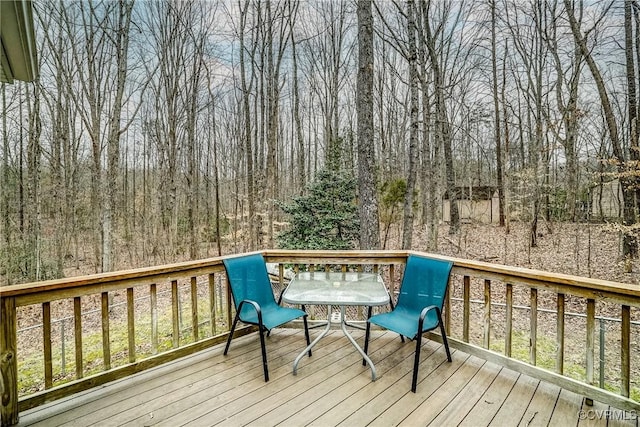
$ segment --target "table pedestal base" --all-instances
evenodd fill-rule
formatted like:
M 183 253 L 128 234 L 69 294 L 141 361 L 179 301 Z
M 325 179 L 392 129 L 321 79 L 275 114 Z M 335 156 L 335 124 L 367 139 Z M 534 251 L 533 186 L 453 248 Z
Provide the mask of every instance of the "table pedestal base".
M 367 363 L 371 370 L 372 381 L 376 381 L 377 375 L 376 370 L 374 365 L 370 358 L 366 355 L 362 349 L 351 335 L 346 328 L 345 313 L 345 306 L 341 305 L 340 308 L 341 318 L 340 322 L 343 333 L 349 340 Z M 317 337 L 295 358 L 293 366 L 293 374 L 297 375 L 297 368 L 300 361 L 317 343 L 318 341 L 328 333 L 332 325 L 331 320 L 332 315 L 331 310 L 331 306 L 327 306 L 328 316 L 327 324 L 325 328 L 318 337 Z

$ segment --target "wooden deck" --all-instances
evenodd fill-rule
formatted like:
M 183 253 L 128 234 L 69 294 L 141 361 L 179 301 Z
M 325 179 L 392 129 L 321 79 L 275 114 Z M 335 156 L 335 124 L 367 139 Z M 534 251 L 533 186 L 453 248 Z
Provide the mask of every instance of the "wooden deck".
M 378 372 L 378 379 L 372 383 L 369 367 L 362 367 L 360 356 L 339 330 L 332 331 L 315 347 L 312 358 L 305 357 L 300 363 L 297 376 L 292 375 L 292 362 L 305 345 L 302 331 L 294 329 L 278 329 L 266 340 L 271 381 L 264 382 L 257 334 L 234 339 L 228 356 L 222 356 L 223 345 L 122 380 L 21 413 L 20 425 L 58 426 L 63 425 L 203 426 L 220 425 L 226 426 L 249 425 L 319 426 L 462 425 L 472 426 L 605 425 L 637 425 L 636 415 L 595 402 L 593 407 L 584 405 L 581 396 L 455 350 L 452 363 L 447 363 L 444 350 L 440 344 L 425 339 L 421 361 L 417 394 L 410 393 L 414 342 L 402 343 L 396 334 L 378 331 L 373 331 L 370 353 Z M 356 330 L 353 335 L 362 343 L 363 332 Z

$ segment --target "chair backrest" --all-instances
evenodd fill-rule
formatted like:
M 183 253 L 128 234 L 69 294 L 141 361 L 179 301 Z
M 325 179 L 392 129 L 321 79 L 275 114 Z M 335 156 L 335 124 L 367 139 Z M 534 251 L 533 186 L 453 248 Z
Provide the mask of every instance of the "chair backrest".
M 449 279 L 453 264 L 452 262 L 414 255 L 409 255 L 407 261 L 399 294 L 397 306 L 412 311 L 420 311 L 425 307 L 434 305 L 442 309 L 448 286 Z
M 241 301 L 248 299 L 256 302 L 263 308 L 276 303 L 263 256 L 258 253 L 226 259 L 223 261 L 229 282 L 236 310 Z

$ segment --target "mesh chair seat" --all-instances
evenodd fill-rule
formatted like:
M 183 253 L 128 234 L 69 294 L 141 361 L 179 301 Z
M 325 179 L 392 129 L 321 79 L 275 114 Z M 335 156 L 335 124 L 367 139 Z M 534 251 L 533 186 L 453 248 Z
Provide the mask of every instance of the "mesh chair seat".
M 415 339 L 418 333 L 418 321 L 420 316 L 420 312 L 406 309 L 405 307 L 398 307 L 392 312 L 379 314 L 369 319 L 370 323 L 375 324 L 385 329 L 391 330 L 401 335 L 411 339 Z M 423 324 L 423 332 L 435 329 L 438 325 L 438 317 L 435 310 L 428 311 Z
M 238 321 L 258 326 L 260 338 L 265 382 L 269 380 L 264 332 L 298 318 L 303 317 L 307 346 L 310 342 L 307 321 L 307 315 L 303 310 L 280 306 L 276 303 L 267 270 L 265 260 L 261 254 L 256 253 L 225 259 L 223 260 L 234 304 L 236 309 L 236 314 L 226 344 L 224 355 L 228 353 L 235 329 Z
M 261 306 L 262 320 L 262 324 L 266 330 L 270 330 L 296 319 L 308 315 L 303 310 L 292 308 L 279 306 L 274 304 L 266 307 Z M 258 325 L 259 321 L 257 313 L 253 306 L 246 303 L 241 310 L 240 315 L 240 322 L 251 324 Z
M 415 255 L 408 255 L 397 304 L 391 312 L 379 314 L 369 318 L 366 326 L 364 353 L 367 354 L 370 334 L 370 325 L 374 324 L 395 332 L 404 337 L 416 340 L 412 385 L 412 392 L 416 392 L 422 333 L 435 329 L 439 326 L 449 363 L 452 361 L 442 319 L 441 313 L 448 287 L 449 279 L 453 264 L 452 262 Z M 367 361 L 363 360 L 363 364 Z

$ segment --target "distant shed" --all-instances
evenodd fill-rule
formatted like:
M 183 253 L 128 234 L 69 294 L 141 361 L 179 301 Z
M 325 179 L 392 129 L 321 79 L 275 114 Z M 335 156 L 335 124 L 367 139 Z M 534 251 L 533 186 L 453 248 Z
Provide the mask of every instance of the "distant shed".
M 592 193 L 591 216 L 597 218 L 620 218 L 621 216 L 623 203 L 622 188 L 619 179 L 614 179 L 593 187 Z
M 457 187 L 457 203 L 460 220 L 487 223 L 499 223 L 499 201 L 497 189 L 491 186 L 474 186 L 472 187 Z M 442 209 L 443 221 L 450 222 L 450 202 L 448 192 L 445 192 Z

